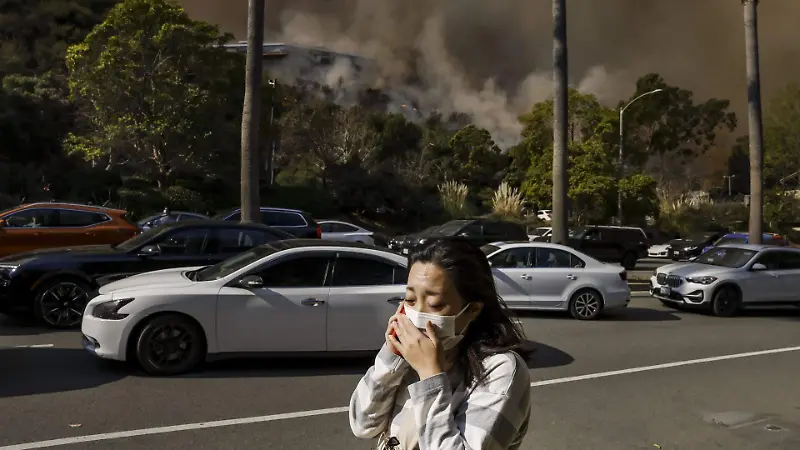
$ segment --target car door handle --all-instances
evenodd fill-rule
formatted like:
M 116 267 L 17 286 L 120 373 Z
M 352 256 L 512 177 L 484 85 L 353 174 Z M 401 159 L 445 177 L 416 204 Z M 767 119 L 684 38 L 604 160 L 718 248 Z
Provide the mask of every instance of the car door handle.
M 567 279 L 572 280 L 576 280 L 577 278 L 577 276 L 570 274 L 568 276 L 567 274 Z
M 399 297 L 394 297 L 387 299 L 387 302 L 395 304 L 399 303 L 403 301 L 403 298 Z
M 308 298 L 301 301 L 301 304 L 314 307 L 319 306 L 325 303 L 324 301 L 313 298 Z
M 525 274 L 521 275 L 521 278 L 527 280 L 531 280 L 532 278 L 532 276 Z

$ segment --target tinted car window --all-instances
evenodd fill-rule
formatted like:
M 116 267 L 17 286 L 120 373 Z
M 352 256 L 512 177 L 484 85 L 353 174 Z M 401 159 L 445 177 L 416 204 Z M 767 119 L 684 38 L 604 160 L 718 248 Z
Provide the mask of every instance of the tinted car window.
M 512 248 L 493 255 L 489 260 L 493 268 L 522 268 L 531 267 L 531 249 L 527 248 Z
M 338 223 L 333 223 L 332 226 L 332 231 L 334 232 L 345 233 L 350 233 L 358 231 L 358 228 L 355 227 L 351 225 Z
M 581 268 L 585 266 L 585 263 L 578 257 L 568 252 L 559 249 L 543 248 L 536 248 L 536 268 Z
M 333 232 L 333 224 L 331 223 L 324 223 L 319 225 L 322 232 Z
M 66 227 L 82 227 L 89 226 L 106 221 L 108 218 L 103 214 L 85 211 L 65 210 L 59 210 L 59 226 Z
M 169 255 L 198 255 L 203 253 L 209 233 L 209 229 L 199 228 L 180 230 L 170 233 L 166 233 L 158 244 L 162 254 Z
M 209 248 L 208 253 L 238 253 L 271 241 L 281 240 L 282 238 L 276 234 L 260 230 L 252 230 L 232 228 L 215 229 L 215 233 L 208 245 Z
M 263 280 L 264 286 L 273 288 L 288 287 L 296 288 L 303 287 L 320 287 L 324 285 L 329 259 L 326 257 L 304 257 L 282 262 L 280 262 L 265 269 L 258 274 Z
M 6 225 L 8 227 L 28 227 L 32 228 L 39 227 L 57 227 L 58 211 L 51 209 L 29 209 L 14 213 L 5 217 Z
M 262 223 L 271 226 L 279 226 L 294 227 L 307 226 L 306 222 L 300 214 L 292 212 L 274 211 L 261 211 Z
M 394 270 L 396 266 L 370 259 L 350 257 L 340 257 L 335 262 L 331 286 L 337 287 L 354 286 L 391 285 L 394 281 Z
M 398 285 L 406 285 L 408 278 L 408 269 L 404 267 L 400 266 L 396 266 L 394 269 L 394 273 L 393 284 Z
M 496 222 L 485 222 L 483 225 L 483 234 L 489 236 L 503 236 L 507 234 L 507 230 L 503 223 Z
M 465 227 L 461 230 L 454 230 L 449 234 L 454 234 L 457 232 L 460 234 L 465 234 L 466 237 L 480 237 L 482 234 L 482 225 L 478 223 L 471 223 Z
M 796 270 L 800 269 L 800 253 L 796 252 L 780 252 L 781 254 L 780 260 L 779 264 L 781 269 L 792 270 Z

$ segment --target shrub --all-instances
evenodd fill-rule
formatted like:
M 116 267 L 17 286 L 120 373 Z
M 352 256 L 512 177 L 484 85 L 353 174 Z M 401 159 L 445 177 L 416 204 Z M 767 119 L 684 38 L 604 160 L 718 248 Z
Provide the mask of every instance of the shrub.
M 470 210 L 467 200 L 469 193 L 469 189 L 465 184 L 454 181 L 448 181 L 438 185 L 439 199 L 443 208 L 447 215 L 454 219 L 461 218 L 469 216 Z
M 495 192 L 492 201 L 492 212 L 493 214 L 506 219 L 515 218 L 520 218 L 522 215 L 523 200 L 520 192 L 516 189 L 510 186 L 507 182 L 502 182 Z

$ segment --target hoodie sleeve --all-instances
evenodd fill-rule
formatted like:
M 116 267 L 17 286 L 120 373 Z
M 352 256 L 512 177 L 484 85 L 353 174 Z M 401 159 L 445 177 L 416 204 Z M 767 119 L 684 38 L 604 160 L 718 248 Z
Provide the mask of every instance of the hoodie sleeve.
M 485 383 L 472 389 L 456 411 L 451 411 L 452 392 L 448 378 L 444 373 L 420 381 L 409 386 L 415 419 L 419 429 L 420 448 L 428 450 L 505 450 L 518 447 L 527 429 L 530 413 L 530 374 L 521 358 L 515 354 L 502 354 L 490 357 L 484 362 L 487 372 Z
M 389 423 L 397 392 L 410 366 L 402 357 L 396 355 L 384 344 L 377 356 L 374 364 L 361 379 L 352 395 L 349 407 L 349 419 L 352 432 L 357 438 L 374 438 L 380 435 L 386 428 Z

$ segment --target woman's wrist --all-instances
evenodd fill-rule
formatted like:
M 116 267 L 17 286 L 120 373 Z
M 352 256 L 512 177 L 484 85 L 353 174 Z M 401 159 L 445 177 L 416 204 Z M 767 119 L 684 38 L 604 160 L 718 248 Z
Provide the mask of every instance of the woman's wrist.
M 424 368 L 418 371 L 417 371 L 420 381 L 435 376 L 444 372 L 441 367 L 437 363 L 437 365 L 429 367 Z

